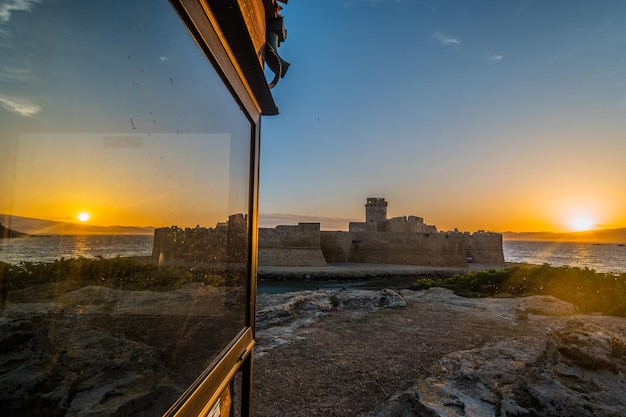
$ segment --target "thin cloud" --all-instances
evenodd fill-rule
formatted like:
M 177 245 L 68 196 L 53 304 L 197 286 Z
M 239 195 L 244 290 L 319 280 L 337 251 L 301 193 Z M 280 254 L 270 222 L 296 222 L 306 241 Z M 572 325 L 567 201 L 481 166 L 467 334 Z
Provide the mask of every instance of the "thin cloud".
M 6 109 L 21 116 L 26 117 L 30 117 L 36 114 L 41 110 L 39 106 L 28 101 L 20 98 L 11 97 L 0 95 L 0 104 Z
M 31 11 L 33 6 L 41 2 L 41 0 L 3 0 L 0 6 L 0 23 L 6 23 L 10 20 L 12 12 L 17 11 Z
M 32 80 L 34 78 L 31 73 L 30 69 L 23 69 L 13 68 L 8 66 L 4 66 L 0 65 L 0 81 L 11 82 L 15 82 Z
M 170 58 L 166 56 L 161 56 L 160 55 L 159 60 L 164 63 L 168 63 L 170 60 Z
M 446 35 L 439 33 L 433 34 L 433 38 L 437 40 L 442 46 L 455 45 L 457 45 L 461 43 L 459 39 L 450 37 Z
M 503 60 L 503 56 L 501 55 L 493 55 L 489 57 L 489 64 L 492 65 L 496 64 L 502 61 Z

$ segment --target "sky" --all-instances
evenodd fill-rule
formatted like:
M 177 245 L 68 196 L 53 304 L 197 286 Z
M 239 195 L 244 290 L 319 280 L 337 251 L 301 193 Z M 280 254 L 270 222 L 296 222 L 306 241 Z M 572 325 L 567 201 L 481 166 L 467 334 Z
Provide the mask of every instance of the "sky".
M 283 9 L 288 36 L 278 51 L 292 65 L 272 92 L 281 114 L 262 118 L 259 213 L 261 227 L 319 221 L 323 230 L 347 230 L 349 221 L 363 221 L 367 197 L 383 197 L 389 202 L 388 217 L 416 215 L 443 231 L 563 231 L 626 227 L 626 24 L 626 2 L 619 0 L 587 1 L 337 0 L 291 0 Z M 250 124 L 167 1 L 125 0 L 90 2 L 79 0 L 3 0 L 0 9 L 0 213 L 64 221 L 85 221 L 95 225 L 210 227 L 232 215 L 247 212 Z
M 0 3 L 0 156 L 0 213 L 55 221 L 84 222 L 94 225 L 212 227 L 234 214 L 247 214 L 249 193 L 250 124 L 203 53 L 197 46 L 169 3 L 140 0 L 119 0 L 103 2 L 87 2 L 80 0 L 7 0 Z
M 261 225 L 294 224 L 300 221 L 320 221 L 323 229 L 346 229 L 349 221 L 362 221 L 367 197 L 386 197 L 389 216 L 418 215 L 441 230 L 554 231 L 626 227 L 626 24 L 626 2 L 618 0 L 588 1 L 561 0 L 541 1 L 293 0 L 282 9 L 288 36 L 278 51 L 292 66 L 272 91 L 281 115 L 264 118 L 262 129 L 260 202 Z

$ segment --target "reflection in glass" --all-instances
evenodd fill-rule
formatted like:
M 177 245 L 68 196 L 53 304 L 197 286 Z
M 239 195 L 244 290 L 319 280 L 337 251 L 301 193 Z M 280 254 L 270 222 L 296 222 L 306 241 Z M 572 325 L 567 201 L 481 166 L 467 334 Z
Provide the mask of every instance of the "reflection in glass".
M 0 15 L 0 244 L 0 274 L 2 293 L 0 329 L 0 408 L 10 415 L 160 415 L 180 396 L 246 326 L 246 292 L 248 288 L 249 184 L 251 125 L 167 2 L 127 1 L 87 2 L 85 1 L 27 2 Z

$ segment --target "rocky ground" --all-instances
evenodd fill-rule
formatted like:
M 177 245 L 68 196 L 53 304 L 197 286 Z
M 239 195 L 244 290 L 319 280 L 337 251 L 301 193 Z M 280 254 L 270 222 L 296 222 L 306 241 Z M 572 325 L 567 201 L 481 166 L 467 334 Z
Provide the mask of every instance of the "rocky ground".
M 163 414 L 244 325 L 245 306 L 232 306 L 224 300 L 237 299 L 241 294 L 233 289 L 216 288 L 196 283 L 185 285 L 177 290 L 164 292 L 148 291 L 127 291 L 103 287 L 89 286 L 55 296 L 49 284 L 13 292 L 10 297 L 43 301 L 7 303 L 0 317 L 0 415 L 15 416 L 71 416 L 75 417 L 118 416 L 148 417 Z
M 257 417 L 371 416 L 626 416 L 626 318 L 578 314 L 573 306 L 549 296 L 471 299 L 458 297 L 448 290 L 434 288 L 427 291 L 350 289 L 309 291 L 258 296 L 254 399 Z M 240 314 L 231 314 L 241 291 L 219 289 L 189 283 L 178 290 L 166 292 L 116 290 L 102 287 L 87 287 L 59 295 L 48 301 L 7 303 L 0 320 L 0 414 L 30 416 L 159 416 L 204 368 L 214 339 L 216 352 L 234 336 L 226 330 L 241 329 Z M 38 301 L 51 292 L 45 285 L 9 295 Z M 213 327 L 206 320 L 217 317 Z
M 349 290 L 336 292 L 324 290 L 278 295 L 261 295 L 258 301 L 258 345 L 256 350 L 254 399 L 257 416 L 366 416 L 370 417 L 421 416 L 626 416 L 626 319 L 601 316 L 578 315 L 572 305 L 548 296 L 492 299 L 469 299 L 458 297 L 447 290 L 435 288 L 428 291 L 377 291 Z

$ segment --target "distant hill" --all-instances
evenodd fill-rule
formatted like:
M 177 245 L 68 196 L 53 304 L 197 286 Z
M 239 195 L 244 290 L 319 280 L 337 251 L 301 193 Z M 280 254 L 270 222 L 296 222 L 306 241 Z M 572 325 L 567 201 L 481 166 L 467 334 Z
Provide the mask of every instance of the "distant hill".
M 13 230 L 5 227 L 0 222 L 0 238 L 19 238 L 26 237 L 30 236 L 30 235 Z
M 41 219 L 0 214 L 0 223 L 13 230 L 20 230 L 21 232 L 33 235 L 64 235 L 87 234 L 125 234 L 129 235 L 146 234 L 154 234 L 154 227 L 118 226 L 98 226 L 57 221 L 53 221 Z
M 626 243 L 626 228 L 621 228 L 617 229 L 609 229 L 595 230 L 580 232 L 561 233 L 545 232 L 506 232 L 502 233 L 504 240 L 523 240 L 546 241 L 560 241 L 583 242 L 610 243 Z

